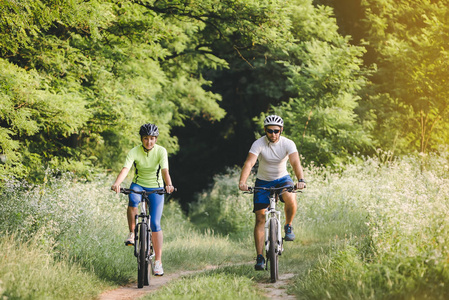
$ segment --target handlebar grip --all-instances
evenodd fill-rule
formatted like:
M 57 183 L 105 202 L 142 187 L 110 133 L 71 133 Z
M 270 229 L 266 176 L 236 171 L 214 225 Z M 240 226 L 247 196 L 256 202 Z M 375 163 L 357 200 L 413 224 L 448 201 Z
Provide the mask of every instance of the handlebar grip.
M 126 194 L 130 194 L 132 192 L 128 189 L 124 188 L 120 188 L 120 193 Z

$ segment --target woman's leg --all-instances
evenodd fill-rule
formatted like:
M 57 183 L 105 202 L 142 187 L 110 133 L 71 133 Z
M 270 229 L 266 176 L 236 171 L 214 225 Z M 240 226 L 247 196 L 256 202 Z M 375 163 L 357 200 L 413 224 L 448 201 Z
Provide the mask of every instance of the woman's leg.
M 152 194 L 149 196 L 150 202 L 150 212 L 151 220 L 150 225 L 152 232 L 153 245 L 155 253 L 155 260 L 161 260 L 162 254 L 163 239 L 163 235 L 161 225 L 161 219 L 163 210 L 164 202 L 164 196 L 157 194 Z

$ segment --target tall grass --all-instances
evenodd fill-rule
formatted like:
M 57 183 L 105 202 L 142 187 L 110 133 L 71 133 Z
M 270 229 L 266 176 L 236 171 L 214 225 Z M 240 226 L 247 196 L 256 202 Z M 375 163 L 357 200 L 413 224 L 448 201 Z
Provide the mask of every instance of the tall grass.
M 108 285 L 121 284 L 136 280 L 137 266 L 132 247 L 125 247 L 122 242 L 127 232 L 126 212 L 127 196 L 117 195 L 108 189 L 113 179 L 101 175 L 90 182 L 82 182 L 66 174 L 55 178 L 49 173 L 45 182 L 39 185 L 30 185 L 24 182 L 9 181 L 0 197 L 0 246 L 11 244 L 7 253 L 1 250 L 0 285 L 0 289 L 4 295 L 12 299 L 91 299 Z M 220 265 L 249 260 L 248 250 L 237 243 L 216 235 L 209 229 L 203 233 L 197 230 L 184 215 L 176 201 L 168 201 L 165 206 L 162 221 L 165 238 L 163 260 L 166 273 L 182 270 L 198 270 L 210 265 Z M 85 293 L 79 293 L 80 285 L 86 285 Z M 44 263 L 38 262 L 45 257 Z
M 37 240 L 41 237 L 36 235 L 26 242 L 18 241 L 14 235 L 8 236 L 0 236 L 0 247 L 1 251 L 0 260 L 0 299 L 91 299 L 97 295 L 99 291 L 107 285 L 97 277 L 85 272 L 79 265 L 70 263 L 63 260 L 55 260 L 49 247 Z
M 69 257 L 101 278 L 118 283 L 127 282 L 134 272 L 131 266 L 133 261 L 128 250 L 122 247 L 122 239 L 126 232 L 125 201 L 106 189 L 106 178 L 100 176 L 90 183 L 80 182 L 65 175 L 59 178 L 55 178 L 48 174 L 48 180 L 41 185 L 29 186 L 25 183 L 10 181 L 0 198 L 0 233 L 13 232 L 20 238 L 25 240 L 33 236 L 38 232 L 42 232 L 40 243 L 52 246 L 56 256 Z
M 303 298 L 312 299 L 447 299 L 449 295 L 448 250 L 449 234 L 449 201 L 448 158 L 447 153 L 422 157 L 405 157 L 392 161 L 379 158 L 368 158 L 353 164 L 345 166 L 345 170 L 338 174 L 333 174 L 324 169 L 309 169 L 308 173 L 313 181 L 307 195 L 301 204 L 303 227 L 316 225 L 322 233 L 325 226 L 329 232 L 335 234 L 334 247 L 320 257 L 319 263 L 306 274 L 296 280 L 295 292 Z

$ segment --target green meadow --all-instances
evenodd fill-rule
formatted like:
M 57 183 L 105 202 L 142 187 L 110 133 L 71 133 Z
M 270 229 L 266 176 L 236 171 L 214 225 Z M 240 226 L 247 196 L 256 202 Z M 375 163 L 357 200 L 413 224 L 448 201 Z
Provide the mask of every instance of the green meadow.
M 424 156 L 409 156 L 394 160 L 386 153 L 380 153 L 376 158 L 353 157 L 351 163 L 332 168 L 312 167 L 306 168 L 308 188 L 297 195 L 298 211 L 294 224 L 296 240 L 285 244 L 285 251 L 280 258 L 280 274 L 295 274 L 284 288 L 299 299 L 447 299 L 449 295 L 449 249 L 449 172 L 448 153 Z M 0 202 L 0 299 L 96 299 L 102 292 L 136 280 L 136 263 L 131 247 L 123 247 L 123 240 L 127 231 L 125 214 L 127 198 L 109 191 L 111 177 L 100 176 L 88 182 L 78 180 L 70 176 L 55 176 L 50 171 L 41 184 L 32 185 L 17 181 L 10 181 L 2 192 Z M 188 271 L 197 271 L 167 284 L 146 298 L 154 297 L 164 299 L 263 299 L 265 296 L 257 284 L 268 284 L 269 272 L 254 272 L 253 265 L 255 256 L 252 237 L 253 218 L 251 196 L 237 191 L 239 169 L 234 169 L 215 177 L 215 183 L 211 188 L 200 193 L 187 214 L 182 211 L 174 196 L 165 205 L 163 219 L 165 241 L 163 259 L 166 274 Z

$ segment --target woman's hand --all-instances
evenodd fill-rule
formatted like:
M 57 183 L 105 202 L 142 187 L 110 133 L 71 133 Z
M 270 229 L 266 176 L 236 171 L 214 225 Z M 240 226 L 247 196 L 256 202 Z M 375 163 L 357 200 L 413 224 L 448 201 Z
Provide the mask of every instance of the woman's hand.
M 175 189 L 174 186 L 170 185 L 167 185 L 165 188 L 167 193 L 171 194 L 172 193 L 173 193 Z
M 115 191 L 117 193 L 121 192 L 120 191 L 120 185 L 114 183 L 111 187 L 111 190 Z

